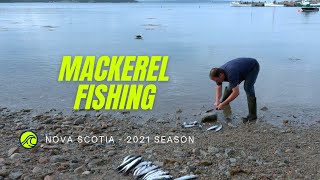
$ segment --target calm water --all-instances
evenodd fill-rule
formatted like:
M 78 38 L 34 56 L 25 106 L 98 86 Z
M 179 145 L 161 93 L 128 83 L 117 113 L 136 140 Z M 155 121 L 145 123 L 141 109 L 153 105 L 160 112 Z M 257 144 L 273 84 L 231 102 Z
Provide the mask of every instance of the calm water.
M 219 66 L 230 59 L 243 56 L 247 56 L 257 58 L 261 65 L 261 71 L 256 84 L 256 92 L 258 97 L 259 107 L 266 106 L 275 110 L 305 109 L 320 108 L 320 96 L 316 94 L 320 89 L 319 79 L 320 73 L 319 47 L 320 13 L 304 13 L 298 12 L 299 8 L 235 8 L 225 4 L 171 4 L 145 3 L 123 4 L 80 4 L 58 3 L 40 3 L 24 4 L 17 3 L 13 4 L 0 4 L 0 105 L 15 108 L 35 108 L 47 110 L 51 108 L 63 109 L 67 110 L 72 108 L 77 87 L 77 83 L 58 83 L 57 79 L 62 55 L 170 55 L 170 60 L 167 73 L 170 77 L 170 82 L 158 84 L 158 91 L 153 112 L 174 112 L 176 108 L 180 107 L 188 112 L 195 112 L 213 105 L 214 100 L 215 86 L 208 78 L 208 72 L 212 66 Z M 233 108 L 239 111 L 246 111 L 246 99 L 242 86 L 240 97 L 234 101 Z M 135 40 L 133 35 L 143 33 L 144 40 Z

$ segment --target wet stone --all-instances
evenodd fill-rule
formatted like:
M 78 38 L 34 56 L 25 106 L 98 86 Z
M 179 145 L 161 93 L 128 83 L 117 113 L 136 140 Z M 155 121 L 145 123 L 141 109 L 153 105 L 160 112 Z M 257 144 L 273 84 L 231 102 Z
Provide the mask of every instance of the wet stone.
M 74 173 L 78 174 L 82 173 L 85 169 L 84 166 L 81 166 L 77 168 L 74 170 Z
M 52 176 L 49 175 L 45 176 L 44 180 L 54 180 L 56 179 Z
M 21 158 L 21 154 L 17 153 L 15 153 L 11 155 L 10 158 L 11 159 L 15 160 L 16 159 L 20 159 Z
M 14 180 L 19 179 L 22 175 L 23 174 L 19 171 L 17 172 L 11 173 L 9 176 L 10 179 Z
M 42 169 L 39 167 L 37 166 L 33 168 L 32 173 L 36 174 L 41 172 Z
M 92 172 L 88 171 L 85 171 L 81 174 L 84 175 L 88 175 Z
M 8 155 L 9 157 L 13 154 L 18 152 L 18 147 L 14 147 L 10 149 L 9 148 Z
M 75 125 L 77 125 L 84 124 L 84 123 L 86 119 L 85 117 L 80 117 L 76 119 L 73 123 Z
M 50 157 L 50 161 L 53 163 L 65 161 L 66 159 L 64 156 L 60 155 L 55 155 Z
M 0 176 L 3 176 L 4 177 L 9 175 L 9 171 L 8 170 L 0 169 Z
M 234 158 L 231 158 L 229 159 L 230 163 L 236 163 L 238 161 Z
M 209 147 L 208 148 L 208 153 L 213 154 L 211 155 L 218 153 L 219 152 L 219 148 L 218 148 L 211 146 Z

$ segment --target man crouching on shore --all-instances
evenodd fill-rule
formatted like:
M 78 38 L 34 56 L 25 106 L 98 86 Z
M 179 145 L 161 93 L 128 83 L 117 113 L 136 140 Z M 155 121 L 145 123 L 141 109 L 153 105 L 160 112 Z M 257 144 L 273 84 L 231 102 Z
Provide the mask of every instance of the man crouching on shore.
M 256 80 L 259 72 L 260 68 L 259 64 L 257 60 L 252 58 L 239 58 L 229 61 L 219 68 L 212 68 L 209 75 L 210 79 L 216 82 L 217 86 L 216 91 L 216 100 L 214 105 L 217 109 L 221 110 L 227 105 L 235 99 L 239 94 L 239 84 L 244 80 L 244 89 L 246 93 L 247 97 L 248 107 L 249 113 L 247 117 L 243 117 L 242 120 L 245 123 L 251 121 L 255 121 L 257 118 L 257 107 L 254 86 Z M 222 94 L 222 82 L 224 81 L 229 82 L 229 86 L 226 87 L 221 103 L 220 101 Z

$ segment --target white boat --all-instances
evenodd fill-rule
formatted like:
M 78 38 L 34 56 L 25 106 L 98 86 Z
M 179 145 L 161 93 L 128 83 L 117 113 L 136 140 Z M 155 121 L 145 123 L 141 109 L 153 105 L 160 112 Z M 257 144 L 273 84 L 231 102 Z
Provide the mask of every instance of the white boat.
M 267 7 L 282 7 L 285 5 L 281 4 L 275 4 L 272 2 L 268 3 L 265 3 L 264 6 Z
M 317 4 L 310 4 L 310 6 L 315 7 L 320 7 L 320 3 L 315 3 Z
M 243 3 L 240 1 L 233 1 L 235 2 L 231 2 L 230 5 L 230 6 L 235 7 L 250 7 L 253 5 L 248 3 L 247 4 Z

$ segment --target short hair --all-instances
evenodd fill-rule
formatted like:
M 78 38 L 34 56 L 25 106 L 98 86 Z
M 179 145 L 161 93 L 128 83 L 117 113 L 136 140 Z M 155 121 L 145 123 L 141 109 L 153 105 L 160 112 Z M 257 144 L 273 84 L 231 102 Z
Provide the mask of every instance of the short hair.
M 210 71 L 209 76 L 210 78 L 215 77 L 219 77 L 220 73 L 224 73 L 224 70 L 220 68 L 212 68 Z

